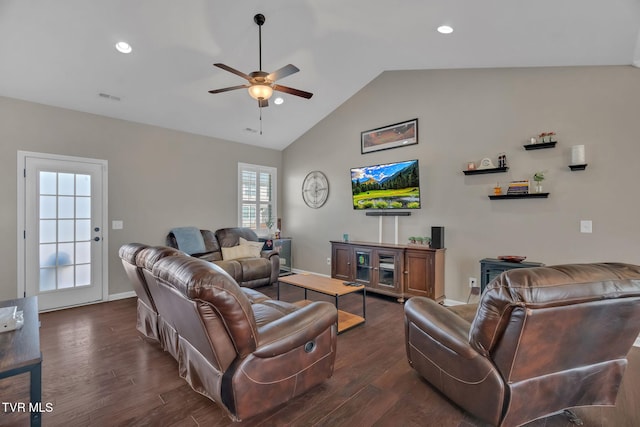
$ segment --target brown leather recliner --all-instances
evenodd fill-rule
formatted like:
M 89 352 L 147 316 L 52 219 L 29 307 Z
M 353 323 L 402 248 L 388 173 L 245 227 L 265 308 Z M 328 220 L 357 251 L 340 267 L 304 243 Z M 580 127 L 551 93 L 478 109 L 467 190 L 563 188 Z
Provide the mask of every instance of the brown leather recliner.
M 249 241 L 259 241 L 258 237 L 254 231 L 248 228 L 237 227 L 219 229 L 214 232 L 207 230 L 200 230 L 205 246 L 205 252 L 190 254 L 191 256 L 215 263 L 232 276 L 240 285 L 253 288 L 276 283 L 279 275 L 280 265 L 279 255 L 277 251 L 262 251 L 259 257 L 228 260 L 223 260 L 222 247 L 227 248 L 237 246 L 241 237 Z M 180 249 L 174 233 L 169 232 L 166 239 L 166 244 L 170 247 Z
M 141 251 L 149 246 L 148 245 L 137 243 L 131 243 L 120 246 L 119 253 L 125 272 L 131 283 L 138 298 L 137 303 L 137 330 L 147 337 L 158 341 L 160 340 L 157 322 L 157 309 L 151 295 L 141 268 L 136 263 L 136 259 Z
M 178 361 L 180 376 L 186 379 L 193 389 L 216 402 L 236 421 L 248 418 L 271 409 L 306 391 L 330 377 L 333 372 L 336 349 L 337 311 L 334 305 L 327 302 L 314 302 L 304 307 L 281 301 L 273 300 L 257 291 L 239 286 L 231 276 L 215 264 L 179 253 L 174 256 L 165 256 L 153 263 L 152 271 L 154 280 L 148 282 L 158 313 L 161 340 Z M 137 256 L 146 260 L 148 266 L 161 248 L 146 248 Z
M 516 426 L 574 407 L 597 405 L 614 405 L 627 362 L 627 354 L 640 332 L 640 266 L 616 263 L 579 264 L 509 270 L 503 273 L 487 286 L 471 323 L 451 310 L 423 297 L 412 297 L 405 305 L 406 350 L 409 362 L 429 383 L 469 413 L 493 425 Z M 456 311 L 463 313 L 469 311 L 456 306 Z

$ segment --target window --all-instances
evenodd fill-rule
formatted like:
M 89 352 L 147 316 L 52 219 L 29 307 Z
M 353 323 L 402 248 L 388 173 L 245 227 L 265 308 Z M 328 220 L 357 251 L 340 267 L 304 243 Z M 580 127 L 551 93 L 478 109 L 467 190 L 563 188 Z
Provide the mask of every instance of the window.
M 238 165 L 239 216 L 238 221 L 239 226 L 254 229 L 258 235 L 268 235 L 270 226 L 275 226 L 277 215 L 277 201 L 276 197 L 277 177 L 277 169 L 270 167 L 240 163 Z

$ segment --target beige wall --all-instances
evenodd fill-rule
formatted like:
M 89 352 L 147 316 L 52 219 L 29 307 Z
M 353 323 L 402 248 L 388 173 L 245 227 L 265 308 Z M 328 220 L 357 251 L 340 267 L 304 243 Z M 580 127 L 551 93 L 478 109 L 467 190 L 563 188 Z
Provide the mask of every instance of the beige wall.
M 622 67 L 603 67 L 413 71 L 384 73 L 282 152 L 275 151 L 0 97 L 0 239 L 1 299 L 16 297 L 16 152 L 22 150 L 106 159 L 109 163 L 109 220 L 124 220 L 125 229 L 109 231 L 110 294 L 131 291 L 117 256 L 117 247 L 130 241 L 161 244 L 168 229 L 185 224 L 214 228 L 236 224 L 237 161 L 278 167 L 280 180 L 279 191 L 284 234 L 294 238 L 294 267 L 329 275 L 330 240 L 349 232 L 352 240 L 377 240 L 379 219 L 351 210 L 349 168 L 416 158 L 420 160 L 423 209 L 399 219 L 401 243 L 411 235 L 429 235 L 431 225 L 445 225 L 447 298 L 466 300 L 468 276 L 479 277 L 479 259 L 504 254 L 520 254 L 547 264 L 569 262 L 622 261 L 640 264 L 640 229 L 637 225 L 638 198 L 636 171 L 640 156 L 640 69 Z M 418 117 L 419 121 L 419 145 L 361 155 L 359 145 L 360 131 Z M 552 194 L 545 200 L 490 201 L 487 197 L 495 182 L 529 178 L 538 170 L 548 170 L 544 188 Z M 327 204 L 316 211 L 305 206 L 300 195 L 302 179 L 310 170 L 325 171 L 332 186 Z M 468 161 L 494 156 L 506 151 L 510 169 L 509 173 L 465 177 L 461 172 Z M 559 145 L 551 150 L 526 151 L 521 147 L 532 136 L 548 129 L 558 132 Z M 589 167 L 580 173 L 568 170 L 571 145 L 585 144 Z M 384 241 L 393 241 L 393 218 L 383 218 Z M 593 234 L 579 234 L 579 219 L 593 220 Z
M 326 260 L 330 255 L 329 241 L 348 233 L 352 240 L 377 241 L 379 219 L 351 210 L 350 167 L 419 158 L 423 209 L 399 219 L 401 243 L 411 235 L 429 235 L 431 226 L 445 225 L 446 261 L 446 293 L 448 298 L 463 300 L 468 296 L 468 276 L 479 277 L 479 259 L 508 254 L 526 255 L 529 260 L 552 264 L 574 262 L 619 261 L 640 264 L 640 227 L 637 220 L 640 207 L 637 172 L 640 161 L 640 70 L 629 66 L 613 67 L 446 70 L 385 72 L 284 151 L 285 177 L 283 189 L 286 195 L 282 212 L 285 234 L 294 237 L 294 267 L 326 274 L 331 272 Z M 419 145 L 361 155 L 359 143 L 361 131 L 415 118 L 419 118 Z M 551 193 L 547 200 L 513 200 L 490 201 L 487 196 L 497 181 L 504 185 L 511 180 L 531 178 L 537 170 L 547 170 L 544 190 Z M 306 207 L 300 196 L 301 183 L 306 173 L 317 169 L 326 173 L 331 184 L 327 205 L 317 210 Z M 506 151 L 509 173 L 465 177 L 462 172 L 467 162 L 495 156 Z M 525 151 L 522 147 L 533 135 L 550 130 L 557 131 L 559 142 L 554 150 Z M 588 168 L 580 173 L 569 171 L 570 146 L 585 144 Z M 393 218 L 384 218 L 384 241 L 393 242 Z M 593 234 L 581 234 L 578 227 L 581 219 L 593 220 Z
M 124 221 L 124 229 L 109 231 L 109 294 L 115 294 L 133 290 L 124 274 L 117 252 L 121 244 L 135 241 L 153 244 L 162 244 L 168 230 L 175 226 L 193 225 L 211 229 L 237 225 L 237 162 L 261 164 L 281 169 L 281 152 L 189 134 L 88 114 L 0 97 L 0 243 L 0 269 L 2 276 L 0 283 L 0 299 L 16 298 L 17 262 L 16 246 L 17 202 L 17 154 L 19 150 L 104 159 L 108 161 L 109 209 L 109 222 L 115 219 Z

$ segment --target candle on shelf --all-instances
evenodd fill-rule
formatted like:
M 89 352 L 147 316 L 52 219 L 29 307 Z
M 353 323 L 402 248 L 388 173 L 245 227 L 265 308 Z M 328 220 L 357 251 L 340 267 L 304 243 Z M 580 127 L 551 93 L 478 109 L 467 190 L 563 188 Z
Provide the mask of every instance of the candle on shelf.
M 571 164 L 576 165 L 581 165 L 586 163 L 585 158 L 585 146 L 583 145 L 574 145 L 576 146 L 572 146 L 571 155 Z

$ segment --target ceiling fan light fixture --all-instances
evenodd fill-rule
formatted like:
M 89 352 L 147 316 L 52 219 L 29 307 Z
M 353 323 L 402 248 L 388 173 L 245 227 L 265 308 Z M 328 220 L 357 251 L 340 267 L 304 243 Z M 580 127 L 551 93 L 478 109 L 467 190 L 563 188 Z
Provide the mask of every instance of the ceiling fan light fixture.
M 124 41 L 121 41 L 117 43 L 116 42 L 115 46 L 118 51 L 124 54 L 127 54 L 132 52 L 132 48 L 131 45 Z
M 273 92 L 273 88 L 268 85 L 256 84 L 249 87 L 248 91 L 251 97 L 257 100 L 268 100 L 272 96 Z

